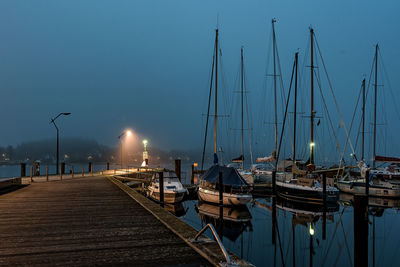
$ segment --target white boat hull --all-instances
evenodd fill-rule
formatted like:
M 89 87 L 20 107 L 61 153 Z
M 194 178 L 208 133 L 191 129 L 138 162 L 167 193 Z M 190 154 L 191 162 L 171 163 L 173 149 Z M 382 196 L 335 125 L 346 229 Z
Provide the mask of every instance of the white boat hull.
M 182 201 L 186 193 L 186 191 L 184 192 L 164 192 L 164 203 L 177 203 Z M 157 191 L 149 191 L 148 194 L 149 197 L 157 201 L 160 201 L 160 193 Z
M 382 187 L 377 187 L 370 185 L 369 190 L 369 196 L 379 197 L 400 198 L 400 189 L 394 189 Z M 357 182 L 355 183 L 343 181 L 339 181 L 337 184 L 338 189 L 343 192 L 353 194 L 365 194 L 366 190 L 365 187 L 365 183 L 363 186 L 362 184 Z
M 225 193 L 224 191 L 223 196 L 223 205 L 244 205 L 248 203 L 252 200 L 252 195 L 248 193 Z M 212 203 L 219 204 L 219 191 L 200 187 L 198 191 L 198 195 L 200 200 L 204 200 L 203 201 Z

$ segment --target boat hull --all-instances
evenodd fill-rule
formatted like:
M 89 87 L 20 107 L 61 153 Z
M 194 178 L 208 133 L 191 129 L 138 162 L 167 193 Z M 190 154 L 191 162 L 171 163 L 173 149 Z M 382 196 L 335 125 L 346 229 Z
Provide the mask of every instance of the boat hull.
M 249 193 L 225 193 L 224 191 L 223 196 L 223 205 L 244 205 L 248 203 L 252 200 L 252 195 Z M 200 187 L 198 191 L 198 193 L 199 199 L 206 202 L 218 204 L 219 202 L 219 191 Z
M 306 186 L 290 187 L 286 183 L 282 182 L 276 182 L 277 193 L 280 197 L 285 199 L 290 200 L 309 203 L 319 204 L 323 204 L 324 199 L 322 190 L 309 190 Z M 327 189 L 326 202 L 331 203 L 329 202 L 336 203 L 339 199 L 339 190 L 332 190 Z
M 177 203 L 182 201 L 186 193 L 187 192 L 171 192 L 173 193 L 168 192 L 164 192 L 164 203 Z M 159 192 L 151 191 L 152 192 L 148 192 L 148 196 L 154 200 L 158 201 L 159 203 L 160 199 L 160 194 Z
M 365 194 L 366 191 L 364 182 L 339 181 L 338 180 L 337 185 L 340 191 L 351 194 Z M 373 185 L 369 185 L 369 196 L 379 197 L 390 198 L 400 198 L 400 189 L 392 189 Z

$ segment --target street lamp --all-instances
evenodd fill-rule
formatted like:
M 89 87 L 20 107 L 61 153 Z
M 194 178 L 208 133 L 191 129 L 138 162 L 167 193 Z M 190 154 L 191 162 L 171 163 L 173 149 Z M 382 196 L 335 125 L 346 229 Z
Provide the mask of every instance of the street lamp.
M 54 118 L 52 118 L 50 123 L 53 123 L 54 127 L 55 126 L 57 133 L 57 140 L 56 157 L 56 174 L 59 174 L 59 129 L 56 124 L 55 121 L 56 119 L 62 115 L 66 115 L 65 116 L 72 114 L 68 112 L 69 113 L 60 113 Z
M 143 167 L 147 167 L 148 165 L 148 155 L 147 148 L 148 140 L 144 139 L 142 142 L 144 146 L 143 159 L 142 167 L 143 165 Z
M 125 130 L 125 131 L 121 133 L 118 137 L 118 138 L 120 142 L 121 158 L 121 170 L 123 166 L 123 155 L 122 146 L 122 142 L 121 138 L 125 136 L 125 135 L 129 137 L 132 133 L 130 130 Z

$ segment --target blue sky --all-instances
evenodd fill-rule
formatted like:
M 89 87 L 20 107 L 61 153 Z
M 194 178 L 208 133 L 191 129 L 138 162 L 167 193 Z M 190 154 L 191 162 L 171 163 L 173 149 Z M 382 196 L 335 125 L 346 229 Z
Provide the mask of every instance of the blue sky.
M 305 54 L 310 24 L 314 28 L 346 122 L 350 121 L 363 74 L 369 74 L 375 45 L 379 41 L 387 73 L 394 92 L 398 92 L 397 73 L 400 69 L 399 3 L 395 1 L 193 1 L 152 0 L 140 1 L 41 1 L 4 1 L 0 1 L 0 85 L 1 91 L 0 104 L 3 111 L 0 116 L 3 127 L 0 133 L 0 145 L 17 144 L 23 141 L 54 137 L 55 131 L 49 123 L 50 118 L 61 112 L 73 112 L 70 117 L 60 118 L 59 123 L 63 136 L 79 136 L 93 138 L 107 145 L 117 145 L 117 137 L 124 128 L 131 127 L 158 147 L 187 149 L 200 147 L 204 119 L 201 114 L 206 112 L 210 68 L 217 17 L 220 31 L 224 78 L 228 89 L 233 88 L 239 62 L 240 47 L 245 46 L 247 87 L 251 93 L 249 101 L 256 106 L 263 87 L 271 32 L 271 18 L 277 18 L 276 30 L 284 80 L 288 82 L 294 52 L 299 50 L 301 60 Z M 398 117 L 389 115 L 389 119 L 398 122 Z

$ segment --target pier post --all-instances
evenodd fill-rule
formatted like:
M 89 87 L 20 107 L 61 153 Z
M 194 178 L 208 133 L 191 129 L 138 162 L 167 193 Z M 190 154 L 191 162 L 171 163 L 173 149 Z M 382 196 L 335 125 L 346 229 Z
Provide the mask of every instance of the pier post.
M 273 195 L 276 195 L 276 170 L 273 170 L 272 173 L 272 183 Z
M 160 202 L 161 207 L 164 207 L 164 181 L 163 172 L 159 172 L 159 180 Z
M 63 178 L 63 173 L 64 172 L 60 171 L 60 180 L 64 179 Z
M 365 193 L 368 198 L 369 195 L 369 174 L 370 174 L 369 170 L 367 170 L 365 176 Z
M 364 195 L 354 195 L 354 204 L 353 202 L 354 210 L 354 225 L 353 229 L 354 233 L 354 266 L 368 266 L 368 232 L 368 197 Z
M 325 240 L 326 240 L 326 215 L 327 203 L 326 186 L 326 173 L 324 173 L 322 174 L 323 190 L 323 215 L 322 222 L 323 226 L 322 231 L 322 239 Z
M 84 165 L 82 165 L 82 177 L 84 177 Z
M 49 181 L 48 166 L 47 165 L 46 168 L 46 181 Z
M 191 167 L 191 179 L 190 182 L 192 186 L 194 183 L 194 164 L 192 164 Z
M 91 173 L 92 167 L 92 162 L 89 162 L 88 165 L 88 173 Z
M 224 186 L 223 181 L 223 176 L 222 172 L 219 172 L 219 233 L 221 241 L 223 237 L 222 233 L 223 229 L 223 190 Z
M 106 167 L 107 165 L 106 169 L 109 170 L 110 170 L 110 163 L 108 161 L 107 163 Z
M 33 181 L 33 166 L 31 166 L 30 175 L 30 179 L 32 183 Z
M 71 170 L 72 178 L 74 178 L 74 167 L 75 166 L 71 165 Z
M 175 159 L 175 172 L 180 181 L 181 181 L 181 159 Z
M 65 162 L 62 162 L 61 165 L 61 173 L 64 174 L 65 174 Z
M 26 175 L 26 163 L 21 163 L 21 170 L 20 175 L 21 177 L 25 177 Z

